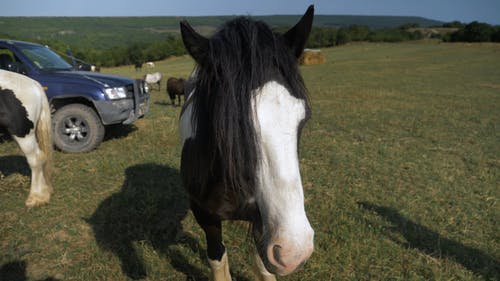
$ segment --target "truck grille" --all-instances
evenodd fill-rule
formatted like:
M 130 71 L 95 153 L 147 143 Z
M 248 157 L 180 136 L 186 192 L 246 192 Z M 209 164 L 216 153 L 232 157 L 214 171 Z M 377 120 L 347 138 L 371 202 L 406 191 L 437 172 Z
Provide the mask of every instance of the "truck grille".
M 145 83 L 143 80 L 137 79 L 139 80 L 136 80 L 138 92 L 138 96 L 141 97 L 142 97 L 148 94 L 148 93 L 145 88 Z M 134 96 L 134 84 L 130 84 L 126 86 L 127 92 L 127 97 L 129 98 L 133 98 Z

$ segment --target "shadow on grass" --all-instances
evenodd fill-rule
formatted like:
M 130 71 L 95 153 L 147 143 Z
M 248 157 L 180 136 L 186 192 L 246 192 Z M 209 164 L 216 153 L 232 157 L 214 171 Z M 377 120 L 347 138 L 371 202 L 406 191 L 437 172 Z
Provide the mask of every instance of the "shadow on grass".
M 106 130 L 105 132 L 104 141 L 105 141 L 113 139 L 118 139 L 126 137 L 131 133 L 137 130 L 137 127 L 132 124 L 117 124 L 113 125 L 110 125 L 106 126 Z
M 157 101 L 155 102 L 154 103 L 154 104 L 164 106 L 180 107 L 184 104 L 183 103 L 179 104 L 180 103 L 176 102 L 173 104 L 172 105 L 171 101 L 166 102 L 164 101 Z
M 449 258 L 461 264 L 469 270 L 484 277 L 487 280 L 500 280 L 500 262 L 493 257 L 484 253 L 481 251 L 464 245 L 460 243 L 447 238 L 432 230 L 422 225 L 416 223 L 404 217 L 396 210 L 392 208 L 380 206 L 366 202 L 359 202 L 358 205 L 367 210 L 373 211 L 385 219 L 392 224 L 391 232 L 395 232 L 404 236 L 407 242 L 403 245 L 410 248 L 417 249 L 428 255 L 438 258 L 444 257 Z
M 26 268 L 27 266 L 25 261 L 13 261 L 15 262 L 10 262 L 5 264 L 0 267 L 0 281 L 27 281 L 28 279 L 26 275 Z M 51 277 L 50 277 L 43 279 L 37 281 L 57 281 L 59 280 Z
M 141 254 L 136 251 L 133 245 L 134 242 L 145 243 L 161 254 L 168 256 L 173 267 L 177 270 L 186 274 L 188 280 L 201 280 L 205 278 L 202 271 L 189 263 L 183 254 L 168 246 L 176 244 L 183 244 L 196 252 L 200 252 L 198 241 L 183 232 L 181 222 L 188 212 L 189 206 L 188 199 L 182 187 L 178 170 L 165 166 L 154 164 L 142 164 L 129 167 L 125 170 L 126 178 L 121 190 L 103 201 L 87 221 L 92 227 L 97 241 L 100 247 L 113 253 L 120 259 L 123 272 L 131 279 L 141 279 L 147 276 L 146 269 Z
M 11 175 L 12 174 L 19 173 L 22 175 L 26 176 L 30 176 L 31 175 L 31 171 L 29 166 L 25 157 L 20 155 L 11 155 L 7 156 L 1 156 L 0 159 L 0 175 L 7 176 Z
M 158 101 L 154 102 L 154 104 L 164 106 L 171 106 L 173 105 L 169 102 L 161 101 Z

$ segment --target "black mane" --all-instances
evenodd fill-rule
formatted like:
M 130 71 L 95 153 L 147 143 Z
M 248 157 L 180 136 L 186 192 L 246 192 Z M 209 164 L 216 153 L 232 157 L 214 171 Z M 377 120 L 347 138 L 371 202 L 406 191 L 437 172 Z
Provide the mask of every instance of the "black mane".
M 196 168 L 192 175 L 198 177 L 196 186 L 202 189 L 197 191 L 190 190 L 203 198 L 210 197 L 210 191 L 202 188 L 221 184 L 226 191 L 232 191 L 243 199 L 253 195 L 259 154 L 256 134 L 253 124 L 251 101 L 254 91 L 269 81 L 276 81 L 285 86 L 294 97 L 307 100 L 306 90 L 298 69 L 296 55 L 286 44 L 282 35 L 275 33 L 265 23 L 244 17 L 240 17 L 226 23 L 209 39 L 209 52 L 205 61 L 196 67 L 196 90 L 193 97 L 193 126 L 196 130 L 195 142 L 198 147 L 197 160 L 208 159 L 195 165 L 208 165 Z

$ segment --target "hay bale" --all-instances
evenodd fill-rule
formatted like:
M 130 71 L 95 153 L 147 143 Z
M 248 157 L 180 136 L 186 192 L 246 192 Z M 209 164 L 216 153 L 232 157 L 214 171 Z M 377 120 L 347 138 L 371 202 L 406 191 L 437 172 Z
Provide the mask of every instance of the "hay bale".
M 299 59 L 299 64 L 302 65 L 312 65 L 321 64 L 325 63 L 326 60 L 321 50 L 313 49 L 305 49 L 303 53 Z

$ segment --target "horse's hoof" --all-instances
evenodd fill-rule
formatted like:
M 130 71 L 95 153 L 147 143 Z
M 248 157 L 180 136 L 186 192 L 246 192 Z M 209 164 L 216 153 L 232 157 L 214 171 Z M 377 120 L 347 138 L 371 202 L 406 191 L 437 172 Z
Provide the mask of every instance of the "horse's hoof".
M 28 198 L 25 203 L 27 207 L 31 208 L 34 207 L 43 205 L 49 202 L 50 198 L 50 194 L 45 195 L 35 194 L 30 194 Z

